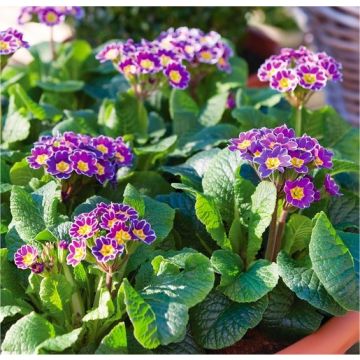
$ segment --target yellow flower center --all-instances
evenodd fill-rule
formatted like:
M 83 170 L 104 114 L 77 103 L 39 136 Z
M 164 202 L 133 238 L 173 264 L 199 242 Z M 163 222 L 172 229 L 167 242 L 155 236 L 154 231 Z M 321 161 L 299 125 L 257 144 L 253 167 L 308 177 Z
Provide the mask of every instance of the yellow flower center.
M 316 76 L 313 74 L 304 74 L 303 78 L 305 82 L 309 84 L 313 84 L 316 80 Z
M 279 83 L 281 88 L 288 88 L 289 86 L 289 79 L 285 78 L 282 78 Z
M 82 248 L 76 248 L 75 253 L 73 257 L 74 259 L 78 260 L 82 260 L 82 259 L 84 256 L 84 249 Z
M 105 145 L 101 144 L 100 144 L 96 146 L 96 149 L 100 151 L 101 153 L 106 154 L 108 153 L 108 149 Z
M 222 66 L 226 65 L 226 62 L 224 58 L 222 57 L 218 60 L 218 64 Z
M 117 159 L 122 162 L 123 161 L 125 160 L 124 156 L 119 152 L 118 151 L 115 155 L 116 159 Z
M 194 51 L 194 47 L 190 45 L 186 45 L 184 50 L 186 51 L 184 52 L 191 53 Z
M 169 56 L 165 55 L 161 55 L 161 63 L 164 67 L 165 66 L 171 61 L 171 58 Z
M 315 158 L 314 162 L 316 166 L 322 166 L 323 165 L 323 161 L 318 157 L 315 157 Z
M 278 168 L 280 164 L 280 160 L 276 157 L 272 158 L 268 158 L 265 162 L 266 167 L 269 169 L 276 169 Z
M 77 163 L 77 167 L 80 171 L 84 171 L 85 172 L 89 170 L 89 168 L 88 163 L 85 162 L 81 160 Z
M 143 231 L 142 229 L 137 230 L 136 228 L 135 230 L 133 230 L 134 235 L 140 239 L 143 240 L 147 237 L 146 236 Z
M 237 149 L 244 150 L 246 149 L 251 145 L 251 141 L 249 140 L 245 140 L 243 141 L 240 143 L 239 143 L 237 147 L 239 148 Z
M 175 83 L 179 83 L 180 82 L 182 77 L 181 76 L 180 72 L 176 70 L 171 70 L 169 74 L 170 79 Z
M 57 14 L 53 13 L 55 12 L 50 12 L 48 13 L 47 13 L 46 17 L 46 21 L 49 23 L 54 23 L 56 22 L 58 18 Z
M 113 254 L 114 253 L 114 249 L 112 245 L 103 245 L 100 251 L 100 253 L 104 256 L 108 256 Z
M 108 221 L 108 227 L 110 228 L 115 224 L 113 223 L 117 222 L 117 219 L 115 218 Z
M 261 154 L 262 153 L 258 150 L 254 152 L 254 156 L 256 157 L 259 157 Z
M 291 163 L 295 168 L 299 168 L 304 164 L 304 160 L 303 160 L 299 158 L 294 157 L 291 159 Z
M 117 58 L 118 54 L 118 50 L 116 49 L 112 49 L 108 51 L 105 55 L 105 59 L 109 60 L 113 60 Z
M 154 63 L 150 60 L 148 59 L 144 59 L 146 60 L 141 60 L 140 64 L 144 69 L 148 69 L 149 70 L 153 68 L 154 67 Z
M 32 265 L 34 261 L 34 257 L 33 254 L 29 253 L 27 253 L 23 258 L 23 263 L 27 266 L 28 266 Z
M 134 71 L 134 65 L 128 64 L 130 65 L 126 65 L 123 69 L 123 71 L 126 76 L 132 76 L 132 75 Z
M 92 231 L 92 227 L 90 225 L 86 224 L 81 226 L 80 225 L 78 232 L 81 235 L 87 235 Z
M 60 162 L 56 164 L 56 170 L 63 173 L 69 170 L 70 166 L 67 162 L 63 161 L 60 161 Z
M 4 41 L 0 41 L 0 50 L 7 50 L 9 48 L 9 44 L 8 43 Z
M 276 70 L 274 69 L 272 69 L 267 72 L 268 77 L 271 77 L 275 74 Z
M 60 145 L 60 141 L 55 141 L 53 144 L 54 147 L 59 147 Z
M 40 154 L 42 155 L 38 155 L 36 158 L 36 161 L 38 164 L 43 165 L 46 161 L 48 159 L 48 155 L 44 154 Z
M 200 53 L 202 54 L 201 55 L 202 59 L 207 60 L 211 60 L 212 58 L 212 54 L 208 51 L 204 51 Z
M 122 230 L 118 230 L 115 235 L 115 239 L 116 239 L 118 244 L 122 244 L 126 241 L 130 240 L 131 238 L 130 234 L 126 231 Z
M 302 200 L 304 196 L 304 192 L 303 188 L 302 188 L 298 186 L 297 186 L 290 190 L 290 191 L 292 198 L 298 200 Z
M 104 166 L 100 165 L 102 164 L 97 163 L 96 165 L 97 169 L 97 174 L 99 175 L 103 175 L 105 173 Z

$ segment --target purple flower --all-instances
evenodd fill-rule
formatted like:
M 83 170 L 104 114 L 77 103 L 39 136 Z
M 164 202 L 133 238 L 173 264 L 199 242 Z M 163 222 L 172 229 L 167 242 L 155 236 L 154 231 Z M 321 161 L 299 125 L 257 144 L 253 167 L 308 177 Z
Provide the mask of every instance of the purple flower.
M 72 265 L 74 267 L 78 265 L 81 261 L 85 259 L 86 255 L 86 244 L 84 240 L 74 240 L 69 244 L 68 251 L 69 249 L 69 254 L 68 254 L 66 259 L 68 265 Z
M 115 239 L 111 239 L 103 236 L 100 237 L 95 240 L 95 244 L 91 249 L 92 253 L 99 262 L 103 262 L 104 263 L 115 259 L 118 253 L 123 252 L 124 248 L 123 246 L 119 245 Z
M 274 131 L 273 133 L 269 133 L 263 136 L 263 137 L 260 141 L 261 145 L 262 145 L 267 148 L 272 149 L 278 146 L 285 148 L 289 150 L 293 150 L 297 149 L 297 145 L 296 141 L 289 138 L 284 135 L 284 133 L 280 132 L 278 134 L 274 134 Z
M 240 133 L 238 138 L 236 138 L 230 139 L 230 143 L 229 147 L 228 147 L 230 151 L 234 151 L 239 150 L 242 154 L 247 152 L 248 149 L 255 140 L 257 140 L 258 134 L 258 132 L 254 130 L 250 130 L 250 131 Z
M 234 93 L 230 92 L 229 93 L 227 98 L 226 107 L 227 109 L 231 109 L 230 110 L 235 108 L 236 106 L 236 102 Z
M 101 202 L 97 204 L 96 207 L 91 213 L 93 216 L 100 217 L 104 214 L 109 212 L 111 206 L 103 202 Z
M 279 60 L 268 60 L 263 64 L 262 64 L 258 70 L 257 74 L 260 81 L 265 82 L 270 81 L 275 74 L 276 74 L 278 70 L 285 69 L 287 65 L 287 62 Z
M 40 262 L 36 262 L 30 266 L 31 271 L 36 274 L 42 273 L 44 270 L 44 264 Z
M 328 174 L 325 175 L 324 185 L 326 192 L 332 196 L 341 196 L 342 194 L 338 185 L 334 179 Z
M 121 43 L 115 42 L 107 45 L 96 55 L 96 59 L 100 61 L 100 63 L 107 62 L 105 61 L 119 62 L 122 54 L 122 50 L 123 48 Z
M 115 170 L 113 165 L 110 161 L 103 159 L 97 159 L 96 166 L 97 169 L 95 175 L 97 180 L 102 184 L 113 179 L 115 175 Z
M 331 151 L 326 149 L 319 145 L 316 145 L 312 152 L 314 159 L 314 165 L 318 168 L 332 168 L 333 165 L 332 160 L 333 154 Z
M 131 151 L 126 145 L 122 144 L 117 144 L 116 146 L 115 144 L 115 149 L 114 156 L 116 164 L 124 166 L 130 166 L 132 163 L 133 155 Z
M 95 154 L 89 151 L 83 150 L 75 150 L 69 157 L 70 159 L 73 163 L 73 168 L 77 174 L 81 175 L 81 174 L 89 176 L 96 174 L 97 170 L 96 164 L 97 160 Z
M 122 245 L 127 241 L 135 239 L 135 238 L 132 232 L 131 227 L 122 222 L 117 222 L 110 230 L 109 234 L 108 232 L 108 237 L 112 239 L 115 239 L 118 245 Z
M 85 213 L 81 214 L 75 218 L 73 223 L 70 228 L 69 233 L 72 238 L 85 240 L 86 239 L 93 237 L 98 230 L 98 222 L 96 218 Z
M 298 84 L 299 80 L 297 75 L 296 72 L 292 69 L 283 69 L 279 70 L 271 77 L 270 82 L 270 86 L 271 88 L 280 92 L 289 92 L 294 90 Z
M 60 243 L 59 241 L 58 246 L 60 249 L 67 250 L 69 244 L 68 243 L 66 240 L 60 240 Z
M 113 139 L 109 137 L 101 135 L 99 136 L 91 139 L 91 145 L 97 150 L 106 158 L 111 158 L 113 155 L 115 150 L 114 148 Z
M 138 68 L 137 64 L 130 58 L 129 58 L 122 61 L 118 64 L 118 68 L 120 72 L 124 74 L 124 76 L 128 78 L 133 76 L 133 75 L 137 74 L 139 69 Z
M 23 40 L 23 34 L 15 29 L 11 28 L 9 28 L 6 32 L 11 35 L 13 35 L 13 36 L 16 40 L 18 47 L 19 48 L 23 47 L 24 48 L 29 48 L 29 44 L 27 41 Z
M 181 89 L 185 89 L 188 85 L 190 80 L 190 75 L 189 73 L 183 65 L 174 63 L 170 63 L 166 68 L 164 72 L 164 73 L 169 80 L 170 85 L 175 88 Z
M 329 57 L 327 58 L 321 59 L 319 63 L 321 67 L 324 71 L 327 78 L 327 80 L 337 81 L 341 81 L 342 79 L 341 65 L 336 62 L 335 61 L 335 60 Z
M 215 50 L 214 48 L 207 46 L 203 46 L 196 55 L 197 58 L 199 62 L 210 64 L 216 64 L 218 60 L 218 54 Z
M 138 214 L 136 210 L 130 206 L 125 204 L 116 204 L 116 203 L 111 205 L 112 210 L 113 210 L 116 215 L 121 221 L 125 222 L 129 220 L 134 220 L 138 219 Z
M 37 260 L 38 255 L 38 251 L 34 246 L 28 245 L 22 245 L 16 252 L 14 256 L 14 261 L 16 266 L 21 269 L 26 269 L 31 267 Z
M 311 153 L 302 151 L 300 150 L 296 150 L 294 151 L 289 151 L 289 156 L 290 154 L 291 159 L 290 161 L 292 166 L 295 170 L 298 173 L 302 173 L 306 174 L 309 170 L 307 166 L 305 165 L 307 164 L 313 160 Z
M 37 6 L 28 6 L 26 7 L 22 7 L 19 15 L 17 20 L 19 25 L 22 25 L 30 21 L 31 21 L 32 18 L 34 13 L 36 13 Z
M 180 61 L 179 60 L 179 58 L 177 54 L 173 51 L 164 49 L 160 49 L 156 54 L 159 59 L 162 66 L 165 67 L 171 63 Z
M 73 167 L 72 162 L 69 158 L 69 152 L 64 150 L 63 150 L 56 152 L 47 160 L 46 165 L 48 166 L 47 170 L 49 174 L 53 175 L 60 179 L 66 179 L 70 178 Z
M 38 169 L 44 165 L 45 165 L 49 157 L 51 156 L 52 152 L 51 148 L 50 148 L 46 146 L 35 146 L 31 151 L 31 156 L 27 157 L 27 160 L 31 168 Z
M 133 227 L 132 231 L 134 236 L 141 241 L 149 245 L 150 244 L 155 241 L 156 237 L 154 230 L 153 230 L 148 222 L 144 220 L 134 220 L 133 223 Z
M 259 157 L 254 158 L 254 162 L 260 164 L 258 171 L 259 171 L 262 178 L 267 177 L 277 170 L 284 173 L 284 167 L 288 167 L 291 165 L 290 160 L 291 159 L 288 153 L 287 149 L 284 149 L 277 145 L 273 150 L 269 149 L 264 150 Z
M 299 85 L 306 89 L 316 91 L 321 90 L 326 84 L 327 79 L 324 71 L 318 66 L 314 64 L 306 64 L 300 65 L 297 69 L 297 74 L 299 78 Z
M 0 55 L 8 55 L 12 54 L 18 50 L 21 47 L 19 39 L 15 36 L 14 36 L 12 32 L 13 30 L 10 28 L 5 31 L 1 31 L 0 34 Z
M 229 73 L 231 72 L 231 65 L 229 61 L 229 59 L 232 55 L 233 57 L 233 52 L 231 48 L 228 46 L 224 44 L 223 43 L 222 49 L 223 47 L 223 52 L 221 56 L 219 58 L 217 64 L 217 68 L 222 71 Z
M 309 207 L 314 200 L 314 195 L 315 195 L 313 183 L 309 179 L 305 177 L 300 179 L 292 181 L 288 180 L 285 183 L 284 190 L 286 198 L 287 203 L 299 208 L 305 208 Z
M 137 55 L 137 63 L 140 69 L 141 73 L 148 74 L 157 72 L 158 70 L 161 66 L 159 59 L 154 54 L 147 52 L 142 52 Z
M 109 210 L 108 212 L 104 213 L 101 217 L 101 221 L 100 226 L 105 229 L 110 230 L 111 230 L 114 225 L 118 222 L 121 221 L 121 217 L 114 212 L 113 210 Z
M 298 145 L 297 148 L 299 150 L 308 151 L 312 151 L 317 144 L 318 144 L 317 140 L 309 136 L 305 135 L 303 135 L 303 136 L 296 139 L 297 145 Z
M 38 18 L 40 22 L 46 25 L 51 27 L 59 24 L 63 22 L 65 19 L 64 15 L 56 10 L 56 8 L 52 7 L 44 7 L 38 11 Z
M 284 125 L 274 128 L 272 132 L 276 135 L 282 134 L 283 136 L 287 138 L 291 138 L 295 137 L 295 133 L 294 129 L 290 128 L 289 129 L 285 123 Z

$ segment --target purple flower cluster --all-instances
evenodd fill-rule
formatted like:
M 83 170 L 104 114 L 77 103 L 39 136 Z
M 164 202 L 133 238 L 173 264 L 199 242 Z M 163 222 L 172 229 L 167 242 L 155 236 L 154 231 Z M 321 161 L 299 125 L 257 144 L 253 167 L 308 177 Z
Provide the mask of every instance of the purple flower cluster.
M 264 82 L 269 82 L 270 87 L 280 92 L 292 92 L 298 87 L 310 91 L 316 91 L 320 90 L 326 86 L 327 81 L 339 81 L 342 79 L 341 64 L 324 52 L 315 53 L 303 46 L 297 49 L 283 48 L 278 55 L 274 55 L 267 59 L 260 67 L 258 71 L 258 78 Z
M 60 24 L 64 22 L 68 16 L 74 17 L 76 19 L 80 19 L 84 16 L 84 12 L 82 7 L 76 6 L 49 7 L 33 6 L 22 7 L 20 14 L 18 18 L 18 24 L 22 25 L 28 22 L 33 21 L 36 16 L 38 21 L 39 22 L 46 25 L 51 27 Z
M 116 171 L 122 167 L 126 167 L 132 164 L 133 155 L 130 148 L 126 145 L 121 137 L 115 139 L 101 135 L 97 137 L 91 137 L 87 135 L 77 134 L 70 132 L 65 132 L 64 134 L 56 136 L 44 136 L 39 139 L 31 151 L 31 155 L 26 158 L 31 168 L 37 169 L 43 166 L 48 173 L 60 179 L 69 179 L 73 172 L 90 177 L 94 176 L 102 185 L 107 181 L 116 181 Z
M 108 44 L 97 54 L 96 58 L 101 62 L 112 61 L 116 67 L 128 80 L 133 85 L 136 90 L 139 86 L 151 88 L 150 93 L 157 87 L 162 85 L 164 81 L 164 75 L 168 83 L 174 88 L 183 89 L 188 86 L 190 79 L 190 74 L 184 63 L 187 63 L 194 67 L 201 63 L 208 64 L 216 64 L 220 70 L 229 72 L 231 70 L 229 60 L 232 55 L 232 51 L 221 39 L 220 35 L 216 32 L 204 33 L 198 29 L 190 29 L 186 27 L 175 29 L 170 29 L 165 32 L 161 33 L 159 37 L 153 41 L 142 40 L 139 44 L 130 39 L 125 42 L 115 42 Z
M 125 251 L 125 243 L 129 241 L 141 241 L 149 245 L 156 239 L 156 235 L 150 224 L 145 220 L 139 218 L 137 211 L 128 205 L 124 204 L 112 203 L 111 204 L 99 203 L 93 211 L 79 215 L 74 220 L 69 231 L 72 241 L 68 247 L 67 263 L 73 266 L 77 265 L 87 257 L 87 247 L 98 263 L 103 264 L 114 260 Z
M 18 49 L 23 48 L 28 48 L 29 46 L 28 42 L 27 42 L 23 40 L 23 34 L 20 32 L 12 28 L 8 28 L 8 29 L 4 31 L 0 31 L 0 55 L 9 55 L 15 53 Z
M 39 273 L 43 272 L 44 268 L 44 264 L 41 261 L 39 257 L 38 251 L 36 247 L 29 245 L 22 245 L 16 252 L 14 256 L 14 261 L 16 266 L 21 269 L 29 269 L 34 273 Z
M 321 146 L 317 140 L 305 134 L 305 135 L 296 138 L 294 130 L 284 125 L 274 129 L 262 128 L 240 133 L 238 138 L 234 138 L 230 140 L 229 150 L 234 151 L 239 151 L 242 158 L 249 161 L 261 179 L 269 178 L 277 184 L 284 191 L 286 202 L 294 207 L 303 208 L 310 206 L 311 203 L 320 199 L 320 194 L 313 184 L 310 172 L 314 169 L 318 169 L 322 168 L 331 169 L 333 165 L 332 162 L 333 153 L 327 149 Z M 339 188 L 330 175 L 326 175 L 324 186 L 326 191 L 333 196 L 340 196 Z

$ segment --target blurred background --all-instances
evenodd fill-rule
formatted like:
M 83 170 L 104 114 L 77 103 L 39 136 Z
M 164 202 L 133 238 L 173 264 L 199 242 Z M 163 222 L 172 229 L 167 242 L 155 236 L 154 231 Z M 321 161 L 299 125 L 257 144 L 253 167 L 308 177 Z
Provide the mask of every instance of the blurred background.
M 325 102 L 335 107 L 346 120 L 357 126 L 359 125 L 359 29 L 360 7 L 192 7 L 85 7 L 85 18 L 76 23 L 59 25 L 55 32 L 55 41 L 68 41 L 74 36 L 87 40 L 95 47 L 112 39 L 126 39 L 130 37 L 137 41 L 142 38 L 153 39 L 162 31 L 170 27 L 186 26 L 199 28 L 205 31 L 215 30 L 233 43 L 238 54 L 248 62 L 251 76 L 248 85 L 254 87 L 268 85 L 257 81 L 256 71 L 266 58 L 278 52 L 281 47 L 297 47 L 302 44 L 319 51 L 325 51 L 344 64 L 344 81 L 340 83 L 330 83 L 326 88 L 326 93 L 319 92 L 311 100 L 309 107 L 316 108 L 323 106 Z M 49 28 L 40 24 L 30 23 L 23 26 L 16 25 L 20 8 L 16 7 L 2 8 L 0 16 L 1 30 L 11 26 L 23 31 L 26 39 L 32 44 L 49 40 Z M 30 61 L 28 53 L 23 49 L 16 54 L 14 61 L 23 62 Z

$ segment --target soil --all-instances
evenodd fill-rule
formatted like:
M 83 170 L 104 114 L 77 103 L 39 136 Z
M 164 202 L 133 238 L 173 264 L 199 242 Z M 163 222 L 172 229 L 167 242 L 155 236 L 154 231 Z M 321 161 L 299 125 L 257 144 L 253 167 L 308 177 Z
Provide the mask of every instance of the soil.
M 232 346 L 218 350 L 210 352 L 216 354 L 273 354 L 277 352 L 290 345 L 290 341 L 279 341 L 272 339 L 259 329 L 256 328 L 249 330 L 243 338 Z

